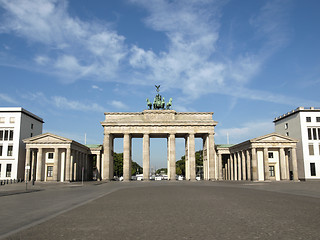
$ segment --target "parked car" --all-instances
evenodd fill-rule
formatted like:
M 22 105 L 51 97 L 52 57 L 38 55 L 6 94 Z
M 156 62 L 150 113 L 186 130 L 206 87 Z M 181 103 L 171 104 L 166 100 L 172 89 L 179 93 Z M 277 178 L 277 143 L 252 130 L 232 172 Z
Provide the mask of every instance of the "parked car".
M 184 180 L 184 177 L 181 175 L 180 174 L 177 178 L 177 180 L 182 181 L 180 180 Z
M 162 176 L 156 176 L 155 179 L 157 181 L 159 181 L 163 179 Z
M 137 174 L 136 177 L 137 182 L 138 181 L 142 181 L 143 179 L 143 174 Z

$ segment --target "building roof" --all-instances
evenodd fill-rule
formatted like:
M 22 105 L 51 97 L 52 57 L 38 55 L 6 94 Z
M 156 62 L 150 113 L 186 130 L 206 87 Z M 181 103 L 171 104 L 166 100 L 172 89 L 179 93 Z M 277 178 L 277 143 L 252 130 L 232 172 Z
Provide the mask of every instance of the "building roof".
M 90 148 L 98 148 L 102 146 L 101 144 L 86 144 L 84 145 Z
M 216 147 L 219 148 L 229 148 L 235 145 L 236 144 L 216 144 Z
M 32 113 L 21 107 L 0 107 L 0 112 L 20 112 L 25 114 L 34 119 L 43 123 L 44 123 L 43 119 L 36 115 Z
M 287 117 L 292 115 L 297 114 L 300 112 L 320 112 L 320 107 L 313 107 L 307 108 L 303 107 L 299 107 L 295 109 L 280 116 L 274 119 L 274 123 L 283 119 Z
M 44 133 L 39 135 L 38 135 L 24 139 L 23 142 L 27 144 L 59 144 L 63 143 L 72 144 L 88 149 L 88 147 L 76 141 L 60 136 L 50 133 Z

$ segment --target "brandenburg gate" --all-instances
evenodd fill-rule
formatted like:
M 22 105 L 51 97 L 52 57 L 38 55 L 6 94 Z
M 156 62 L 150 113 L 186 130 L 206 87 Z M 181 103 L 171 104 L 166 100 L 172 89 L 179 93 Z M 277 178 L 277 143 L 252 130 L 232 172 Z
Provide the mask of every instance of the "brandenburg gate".
M 177 112 L 170 109 L 172 98 L 165 109 L 164 98 L 157 94 L 152 105 L 148 98 L 147 101 L 149 109 L 141 112 L 131 112 L 105 113 L 105 119 L 101 124 L 104 129 L 104 136 L 103 147 L 104 155 L 101 167 L 101 177 L 104 181 L 113 179 L 113 143 L 115 138 L 123 138 L 123 177 L 125 182 L 131 180 L 132 146 L 132 138 L 143 138 L 143 177 L 144 181 L 149 180 L 150 170 L 150 138 L 167 138 L 167 158 L 168 180 L 176 180 L 176 138 L 185 138 L 185 152 L 186 180 L 196 180 L 195 138 L 203 138 L 203 164 L 204 180 L 212 180 L 217 179 L 216 169 L 220 167 L 216 160 L 214 137 L 214 128 L 218 123 L 212 119 L 213 112 Z M 160 86 L 156 86 L 158 93 Z

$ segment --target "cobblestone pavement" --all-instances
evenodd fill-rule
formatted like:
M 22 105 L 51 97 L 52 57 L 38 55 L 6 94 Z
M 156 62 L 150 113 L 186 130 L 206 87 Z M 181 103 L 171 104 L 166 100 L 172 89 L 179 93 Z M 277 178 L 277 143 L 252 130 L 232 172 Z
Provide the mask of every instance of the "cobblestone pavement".
M 319 239 L 320 233 L 319 223 L 320 209 L 320 182 L 281 182 L 277 183 L 245 182 L 172 182 L 164 181 L 162 182 L 131 182 L 127 183 L 119 182 L 102 183 L 93 182 L 82 185 L 78 183 L 58 184 L 39 183 L 32 187 L 28 193 L 22 193 L 25 189 L 23 184 L 13 184 L 0 189 L 0 237 L 8 239 L 271 239 Z

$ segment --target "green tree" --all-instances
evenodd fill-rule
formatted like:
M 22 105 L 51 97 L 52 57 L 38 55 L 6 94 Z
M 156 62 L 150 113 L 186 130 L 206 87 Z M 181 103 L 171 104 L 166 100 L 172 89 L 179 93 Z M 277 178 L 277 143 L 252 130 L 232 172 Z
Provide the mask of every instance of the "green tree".
M 179 175 L 185 175 L 185 156 L 183 156 L 182 155 L 181 160 L 177 161 L 176 164 L 176 174 Z
M 143 169 L 140 165 L 133 161 L 132 160 L 132 165 L 131 172 L 132 176 L 136 176 L 134 175 L 139 174 L 143 173 Z
M 176 162 L 176 174 L 179 175 L 184 175 L 185 177 L 185 155 L 181 157 L 181 159 Z M 195 151 L 196 166 L 203 166 L 203 152 L 204 151 L 200 150 L 196 152 Z
M 123 153 L 118 153 L 114 152 L 113 154 L 114 166 L 114 176 L 119 176 L 117 177 L 123 176 Z M 136 175 L 138 169 L 139 174 L 143 172 L 143 168 L 138 164 L 136 162 L 132 161 L 132 165 L 131 170 L 132 175 Z
M 163 173 L 167 174 L 167 168 L 161 168 L 157 170 L 156 169 L 156 174 L 160 174 Z

